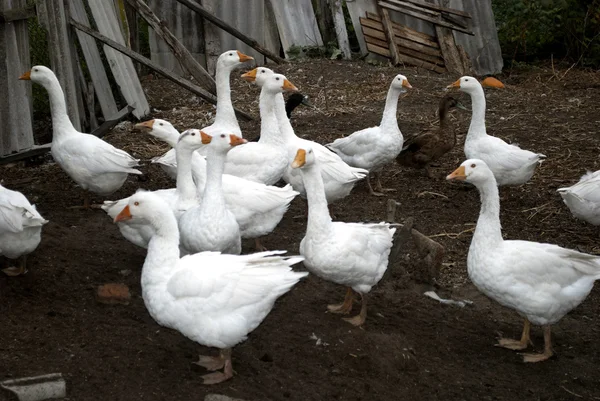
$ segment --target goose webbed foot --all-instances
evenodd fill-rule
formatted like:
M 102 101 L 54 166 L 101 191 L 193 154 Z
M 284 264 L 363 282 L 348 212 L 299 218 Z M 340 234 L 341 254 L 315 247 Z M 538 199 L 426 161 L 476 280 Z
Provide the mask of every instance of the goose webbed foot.
M 344 318 L 345 321 L 357 327 L 361 326 L 365 323 L 367 315 L 367 306 L 366 297 L 362 294 L 360 294 L 361 298 L 361 304 L 362 302 L 360 313 L 357 315 L 353 317 L 349 318 Z
M 521 339 L 517 340 L 505 338 L 500 338 L 498 342 L 495 346 L 496 346 L 512 350 L 523 350 L 527 348 L 532 342 L 530 338 L 530 333 L 531 323 L 526 319 L 524 323 Z
M 222 360 L 223 364 L 223 372 L 216 372 L 208 374 L 202 376 L 203 384 L 215 384 L 220 383 L 229 379 L 233 377 L 233 373 L 232 362 L 231 358 L 232 350 L 230 349 L 223 349 L 220 353 L 220 357 L 213 357 L 212 360 L 216 362 L 213 366 L 209 364 L 211 368 L 215 367 L 218 360 Z M 207 358 L 205 361 L 208 362 L 208 359 L 212 357 L 201 357 L 198 362 L 201 362 L 203 358 Z M 221 368 L 212 369 L 206 368 L 212 370 L 216 370 Z
M 329 312 L 337 314 L 349 314 L 352 309 L 354 298 L 354 293 L 352 289 L 348 288 L 343 302 L 340 304 L 330 304 L 327 308 Z

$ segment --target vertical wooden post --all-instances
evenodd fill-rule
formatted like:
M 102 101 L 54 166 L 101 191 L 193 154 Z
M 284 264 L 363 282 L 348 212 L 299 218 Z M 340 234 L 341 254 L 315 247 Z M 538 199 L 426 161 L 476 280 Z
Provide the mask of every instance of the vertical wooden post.
M 32 106 L 31 85 L 18 80 L 20 75 L 30 69 L 29 39 L 26 19 L 9 23 L 0 23 L 0 92 L 3 96 L 0 96 L 0 156 L 27 149 L 34 145 L 32 125 Z M 0 0 L 0 11 L 25 7 L 27 0 Z
M 65 7 L 64 0 L 41 0 L 37 5 L 37 12 L 39 21 L 48 33 L 49 53 L 51 61 L 51 66 L 59 81 L 64 92 L 69 116 L 71 121 L 75 128 L 81 130 L 81 124 L 82 116 L 80 108 L 83 104 L 80 95 L 78 81 L 72 58 L 72 52 L 70 39 L 68 22 L 69 20 L 68 11 Z
M 334 0 L 316 0 L 312 3 L 315 5 L 314 9 L 315 15 L 324 44 L 327 44 L 335 39 L 336 39 L 335 32 L 334 22 L 334 18 L 332 14 Z M 331 6 L 327 3 L 332 2 Z
M 329 0 L 333 16 L 334 23 L 335 27 L 336 35 L 339 47 L 345 59 L 351 59 L 351 54 L 348 37 L 342 5 L 342 0 Z
M 389 47 L 391 58 L 393 65 L 397 65 L 400 64 L 400 58 L 398 50 L 395 43 L 393 26 L 388 10 L 382 7 L 379 7 L 382 18 L 382 21 L 385 33 L 388 40 Z
M 206 67 L 209 73 L 214 76 L 216 72 L 216 62 L 221 53 L 221 46 L 219 30 L 216 26 L 204 18 L 203 23 L 205 42 Z M 218 0 L 202 0 L 201 4 L 206 10 L 212 14 L 216 14 L 217 2 Z
M 108 46 L 104 46 L 104 51 L 110 67 L 123 95 L 129 105 L 135 107 L 133 113 L 137 118 L 141 118 L 149 114 L 150 108 L 136 72 L 132 62 L 129 58 L 116 51 Z M 89 1 L 88 4 L 100 33 L 113 40 L 121 45 L 125 45 L 125 41 L 122 34 L 121 25 L 116 14 L 114 4 L 108 1 Z
M 103 114 L 105 120 L 109 119 L 116 114 L 118 110 L 102 60 L 95 39 L 80 31 L 76 31 L 77 36 L 95 89 Z M 70 9 L 71 17 L 76 21 L 89 27 L 90 26 L 84 4 L 82 0 L 70 0 Z M 90 101 L 85 101 L 88 105 Z M 87 87 L 84 91 L 86 94 Z

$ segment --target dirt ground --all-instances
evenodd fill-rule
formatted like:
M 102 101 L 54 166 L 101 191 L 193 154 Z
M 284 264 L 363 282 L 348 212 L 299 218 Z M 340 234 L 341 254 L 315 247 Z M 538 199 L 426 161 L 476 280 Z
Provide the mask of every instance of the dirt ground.
M 0 380 L 57 372 L 66 376 L 69 400 L 202 400 L 205 394 L 216 393 L 252 400 L 600 400 L 600 288 L 595 288 L 587 300 L 553 328 L 556 357 L 542 364 L 525 365 L 517 353 L 494 347 L 497 336 L 519 336 L 523 323 L 517 315 L 488 300 L 471 285 L 466 274 L 466 256 L 479 209 L 478 192 L 443 180 L 464 158 L 462 146 L 471 113 L 458 110 L 451 115 L 458 131 L 458 146 L 434 168 L 440 178 L 428 179 L 420 172 L 391 165 L 385 170 L 383 185 L 397 189 L 388 196 L 399 201 L 399 220 L 413 216 L 417 228 L 443 245 L 447 252 L 435 287 L 441 296 L 474 301 L 465 308 L 444 305 L 422 295 L 423 288 L 401 270 L 415 273 L 419 260 L 409 246 L 394 270 L 372 293 L 368 319 L 364 328 L 355 328 L 326 312 L 326 303 L 341 301 L 345 290 L 311 275 L 280 300 L 261 326 L 234 350 L 233 361 L 237 374 L 232 380 L 211 387 L 203 386 L 199 377 L 205 370 L 193 364 L 198 354 L 214 352 L 156 324 L 148 314 L 141 299 L 140 274 L 146 252 L 126 241 L 104 212 L 66 209 L 81 202 L 83 192 L 47 157 L 44 162 L 0 166 L 0 176 L 8 187 L 22 191 L 50 222 L 44 227 L 42 243 L 30 258 L 30 273 L 18 278 L 0 276 Z M 563 68 L 554 75 L 551 69 L 535 68 L 498 77 L 508 85 L 505 90 L 488 90 L 487 132 L 549 156 L 527 185 L 501 189 L 504 238 L 546 241 L 592 253 L 600 254 L 599 229 L 573 218 L 555 189 L 575 183 L 586 170 L 600 170 L 600 74 L 589 72 Z M 398 121 L 405 136 L 436 125 L 436 107 L 443 88 L 459 77 L 412 69 L 371 66 L 363 62 L 312 60 L 276 68 L 309 96 L 316 109 L 298 108 L 292 120 L 298 135 L 323 143 L 379 123 L 389 82 L 396 73 L 403 72 L 414 87 L 399 100 Z M 214 109 L 163 79 L 144 79 L 154 117 L 167 118 L 179 128 L 202 127 L 209 122 Z M 131 132 L 131 123 L 124 123 L 105 139 L 144 160 L 144 180 L 132 176 L 113 199 L 127 196 L 139 188 L 157 189 L 174 185 L 149 159 L 167 150 L 166 146 L 140 133 Z M 385 219 L 387 198 L 370 197 L 361 183 L 348 198 L 335 205 L 337 219 L 345 221 L 380 221 Z M 270 249 L 285 249 L 294 255 L 305 232 L 306 219 L 293 217 L 304 213 L 306 203 L 296 198 L 277 230 L 264 241 Z M 129 285 L 133 299 L 128 306 L 107 306 L 94 300 L 97 285 L 118 281 Z M 257 115 L 258 90 L 233 75 L 233 100 L 238 107 Z M 240 123 L 247 139 L 259 134 L 259 121 Z M 541 331 L 534 329 L 535 351 L 543 346 Z M 244 252 L 252 252 L 252 242 L 244 243 Z M 467 106 L 471 106 L 467 95 L 458 95 Z

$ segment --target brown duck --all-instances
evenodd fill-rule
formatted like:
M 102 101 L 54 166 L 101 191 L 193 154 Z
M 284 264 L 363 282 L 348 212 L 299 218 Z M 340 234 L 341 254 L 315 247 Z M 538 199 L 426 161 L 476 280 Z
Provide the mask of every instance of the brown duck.
M 460 103 L 451 96 L 445 96 L 440 100 L 439 107 L 439 117 L 440 125 L 437 129 L 423 132 L 409 138 L 405 141 L 403 149 L 396 159 L 397 162 L 402 165 L 419 169 L 425 169 L 429 178 L 433 177 L 430 168 L 430 164 L 449 152 L 456 145 L 456 135 L 454 126 L 447 120 L 448 111 L 455 107 L 461 107 Z

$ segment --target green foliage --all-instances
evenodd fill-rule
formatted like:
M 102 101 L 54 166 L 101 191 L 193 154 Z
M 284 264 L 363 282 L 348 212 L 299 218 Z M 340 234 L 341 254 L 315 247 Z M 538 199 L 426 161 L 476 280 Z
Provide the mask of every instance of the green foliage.
M 551 54 L 558 58 L 566 57 L 574 61 L 579 61 L 584 64 L 600 66 L 600 0 L 494 0 L 492 3 L 498 29 L 499 39 L 506 59 L 510 61 L 530 61 L 543 58 L 549 58 Z

